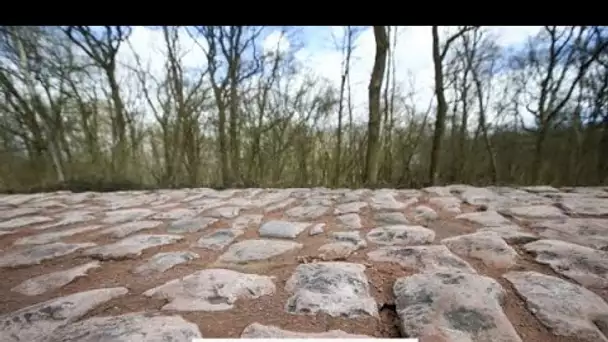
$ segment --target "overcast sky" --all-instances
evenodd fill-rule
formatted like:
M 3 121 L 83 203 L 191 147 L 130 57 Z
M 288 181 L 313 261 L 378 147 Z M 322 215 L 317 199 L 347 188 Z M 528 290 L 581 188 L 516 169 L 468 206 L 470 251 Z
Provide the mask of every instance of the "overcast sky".
M 264 34 L 262 46 L 274 50 L 278 46 L 285 51 L 297 47 L 296 57 L 315 73 L 339 84 L 341 68 L 341 52 L 336 49 L 333 36 L 341 36 L 344 27 L 316 26 L 296 27 L 292 39 L 298 39 L 293 42 L 281 33 L 281 28 L 269 28 Z M 433 94 L 432 43 L 431 26 L 405 26 L 399 28 L 399 35 L 395 53 L 397 81 L 406 84 L 413 78 L 417 96 L 416 101 L 420 108 L 426 108 Z M 355 43 L 356 49 L 353 54 L 353 63 L 351 69 L 351 76 L 353 96 L 358 106 L 363 110 L 367 105 L 367 89 L 375 53 L 375 45 L 372 27 L 363 27 Z M 128 44 L 139 54 L 146 65 L 150 65 L 151 70 L 160 73 L 163 68 L 164 59 L 162 31 L 140 26 L 134 28 Z M 513 46 L 525 43 L 529 38 L 540 30 L 540 26 L 497 26 L 490 29 L 498 36 L 498 43 L 502 46 Z M 187 51 L 183 60 L 184 66 L 195 68 L 206 61 L 202 50 L 197 46 L 189 35 L 184 33 L 180 37 L 180 45 Z M 120 59 L 128 63 L 133 61 L 130 47 L 126 46 L 121 51 Z

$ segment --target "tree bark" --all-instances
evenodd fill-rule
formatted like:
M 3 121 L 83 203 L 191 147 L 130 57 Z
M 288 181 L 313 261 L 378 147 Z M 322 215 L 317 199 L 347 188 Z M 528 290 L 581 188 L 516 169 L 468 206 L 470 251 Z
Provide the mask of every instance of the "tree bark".
M 376 42 L 376 52 L 374 64 L 369 86 L 369 116 L 368 131 L 367 154 L 365 178 L 365 183 L 369 185 L 377 185 L 378 164 L 380 159 L 380 129 L 381 121 L 380 104 L 381 88 L 386 66 L 387 53 L 389 45 L 388 38 L 385 26 L 374 26 L 374 34 Z
M 441 55 L 438 28 L 437 26 L 432 26 L 432 49 L 434 69 L 435 93 L 437 101 L 436 116 L 434 128 L 434 133 L 432 143 L 431 157 L 429 171 L 429 180 L 430 184 L 435 185 L 439 182 L 439 161 L 441 149 L 441 144 L 445 128 L 445 120 L 448 108 L 444 92 L 443 59 Z

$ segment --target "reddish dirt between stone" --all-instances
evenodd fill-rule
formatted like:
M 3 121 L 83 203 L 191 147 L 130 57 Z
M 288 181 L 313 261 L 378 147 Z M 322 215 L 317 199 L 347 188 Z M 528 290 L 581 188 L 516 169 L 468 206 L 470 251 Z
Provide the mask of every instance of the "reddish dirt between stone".
M 266 325 L 274 325 L 283 329 L 302 332 L 318 332 L 339 329 L 350 333 L 392 338 L 401 337 L 392 289 L 395 279 L 416 273 L 391 263 L 371 263 L 365 254 L 378 246 L 368 241 L 368 247 L 352 254 L 345 261 L 358 262 L 366 265 L 371 292 L 379 305 L 380 317 L 355 319 L 337 318 L 323 314 L 312 316 L 286 314 L 284 306 L 289 296 L 284 289 L 285 283 L 297 266 L 302 256 L 315 256 L 319 246 L 327 242 L 327 232 L 346 230 L 340 227 L 333 215 L 326 215 L 313 222 L 326 224 L 325 234 L 310 237 L 306 230 L 296 240 L 305 245 L 303 249 L 266 261 L 237 266 L 221 266 L 239 271 L 275 276 L 276 291 L 274 295 L 251 300 L 238 300 L 234 309 L 220 312 L 175 312 L 197 325 L 204 336 L 210 338 L 237 338 L 247 325 L 256 322 Z M 100 268 L 90 270 L 88 274 L 57 290 L 36 296 L 26 296 L 10 291 L 13 287 L 30 278 L 82 264 L 92 260 L 77 253 L 43 262 L 38 265 L 3 270 L 0 282 L 0 315 L 37 303 L 82 291 L 105 287 L 126 286 L 130 293 L 101 305 L 84 317 L 116 315 L 132 312 L 159 311 L 166 301 L 142 296 L 143 292 L 173 279 L 183 277 L 201 269 L 215 267 L 214 262 L 221 253 L 198 248 L 193 245 L 201 236 L 218 229 L 230 227 L 228 220 L 221 220 L 209 228 L 196 233 L 184 234 L 185 240 L 166 246 L 146 249 L 139 258 L 116 261 L 103 261 Z M 476 268 L 479 273 L 496 279 L 508 291 L 503 310 L 524 342 L 584 342 L 575 338 L 558 337 L 551 333 L 526 308 L 524 302 L 514 291 L 511 285 L 501 277 L 507 270 L 489 269 L 479 261 L 463 258 Z M 181 251 L 187 250 L 198 253 L 200 258 L 174 267 L 160 274 L 144 277 L 131 273 L 133 269 L 158 252 Z M 436 232 L 435 245 L 443 238 L 474 232 L 476 226 L 454 219 L 454 214 L 447 213 L 428 203 L 424 197 L 415 205 L 424 204 L 438 211 L 439 219 L 427 226 Z M 522 255 L 515 270 L 531 270 L 557 276 L 550 268 L 536 263 L 525 252 L 517 250 Z M 0 250 L 8 250 L 17 239 L 42 232 L 22 227 L 18 233 L 0 237 Z M 67 242 L 92 242 L 103 244 L 119 240 L 106 237 L 95 237 L 97 231 L 74 236 L 63 240 Z M 360 231 L 363 236 L 374 228 L 374 219 L 369 209 L 363 209 L 360 214 L 363 227 Z M 258 237 L 256 227 L 250 227 L 245 233 L 237 238 L 235 242 Z M 264 215 L 264 221 L 281 218 L 288 208 Z M 144 230 L 139 233 L 166 233 L 165 225 L 154 229 Z M 411 205 L 402 211 L 410 219 L 414 219 Z M 472 212 L 478 208 L 462 205 L 463 212 Z M 260 211 L 245 211 L 240 214 L 263 213 Z M 432 339 L 422 339 L 421 342 L 436 342 Z M 99 224 L 93 221 L 86 224 Z

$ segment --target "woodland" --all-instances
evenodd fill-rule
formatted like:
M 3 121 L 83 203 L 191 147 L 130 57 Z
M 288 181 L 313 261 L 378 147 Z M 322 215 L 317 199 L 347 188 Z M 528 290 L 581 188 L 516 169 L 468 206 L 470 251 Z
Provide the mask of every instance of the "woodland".
M 222 26 L 165 26 L 152 28 L 162 32 L 162 72 L 154 71 L 138 53 L 129 65 L 119 60 L 119 51 L 133 49 L 129 42 L 132 26 L 26 26 L 0 26 L 0 192 L 24 192 L 54 190 L 93 191 L 189 187 L 235 188 L 246 187 L 413 188 L 442 184 L 592 186 L 608 184 L 608 29 L 596 26 L 544 26 L 524 44 L 505 49 L 485 26 L 429 27 L 433 51 L 424 52 L 432 59 L 434 92 L 433 100 L 423 105 L 415 100 L 415 87 L 407 87 L 407 80 L 397 79 L 395 49 L 403 27 L 383 26 L 363 27 L 343 26 L 333 45 L 342 57 L 339 83 L 306 72 L 306 66 L 290 51 L 261 49 L 261 40 L 269 30 L 281 30 L 287 36 L 297 34 L 298 27 Z M 365 29 L 372 29 L 375 40 L 374 62 L 367 86 L 367 107 L 354 107 L 351 72 L 359 35 Z M 204 56 L 197 68 L 184 66 L 185 47 L 179 42 L 186 36 L 194 40 Z

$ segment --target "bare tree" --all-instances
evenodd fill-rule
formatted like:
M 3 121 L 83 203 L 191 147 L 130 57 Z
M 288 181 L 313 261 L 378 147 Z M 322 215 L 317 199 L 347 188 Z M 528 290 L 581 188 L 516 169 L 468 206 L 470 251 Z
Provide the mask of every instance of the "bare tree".
M 354 47 L 354 41 L 359 31 L 357 28 L 350 26 L 345 26 L 342 38 L 342 42 L 338 44 L 342 54 L 341 73 L 339 91 L 338 116 L 338 125 L 336 131 L 336 140 L 337 138 L 334 160 L 334 168 L 332 183 L 334 186 L 338 186 L 341 182 L 342 168 L 343 127 L 344 111 L 347 83 L 350 74 L 351 58 Z M 350 107 L 350 102 L 346 104 Z
M 258 27 L 148 27 L 161 56 L 150 58 L 129 38 L 129 27 L 22 27 L 0 26 L 0 188 L 14 190 L 88 182 L 98 187 L 119 189 L 131 186 L 254 186 L 259 187 L 328 186 L 422 186 L 430 182 L 472 183 L 476 185 L 538 183 L 558 185 L 598 185 L 608 181 L 608 123 L 607 30 L 601 27 L 544 27 L 531 46 L 502 48 L 488 30 L 462 26 L 455 35 L 439 39 L 439 28 L 434 28 L 435 99 L 420 105 L 416 79 L 400 77 L 396 28 L 374 27 L 377 52 L 369 86 L 369 109 L 353 106 L 353 52 L 357 29 L 347 27 L 340 43 L 342 70 L 338 83 L 314 72 L 297 52 L 300 31 L 293 27 L 269 28 L 270 32 L 287 36 L 289 50 L 280 42 L 270 47 Z M 194 59 L 190 47 L 204 51 L 203 60 Z M 369 114 L 369 122 L 357 120 L 364 111 Z M 125 43 L 133 48 L 123 55 Z
M 117 62 L 117 55 L 121 45 L 129 36 L 131 32 L 130 27 L 118 26 L 104 26 L 102 32 L 90 27 L 84 26 L 67 26 L 64 31 L 68 38 L 96 63 L 97 66 L 104 72 L 107 79 L 113 104 L 112 127 L 113 148 L 112 159 L 113 176 L 118 177 L 125 171 L 128 149 L 127 135 L 126 133 L 130 120 L 125 110 L 116 74 Z
M 374 185 L 377 183 L 378 167 L 380 156 L 380 141 L 381 119 L 380 106 L 381 88 L 386 66 L 386 62 L 389 43 L 386 26 L 373 26 L 376 43 L 376 52 L 374 64 L 369 85 L 369 110 L 368 135 L 365 180 L 366 184 Z
M 13 67 L 0 67 L 0 85 L 5 93 L 8 107 L 3 110 L 17 114 L 16 120 L 26 127 L 30 134 L 20 135 L 30 147 L 29 150 L 36 155 L 36 159 L 41 158 L 45 153 L 49 156 L 58 181 L 63 183 L 66 179 L 65 158 L 70 159 L 71 155 L 65 133 L 65 121 L 67 117 L 64 112 L 67 100 L 65 90 L 66 86 L 65 74 L 70 72 L 70 67 L 63 58 L 61 41 L 54 30 L 37 27 L 4 27 L 2 39 L 5 56 Z M 40 164 L 44 165 L 43 160 L 39 160 Z
M 260 61 L 256 52 L 256 40 L 264 28 L 256 27 L 230 26 L 226 27 L 204 26 L 198 27 L 198 31 L 205 39 L 207 44 L 206 55 L 212 84 L 218 109 L 218 123 L 220 155 L 225 186 L 241 182 L 240 167 L 240 145 L 238 137 L 239 125 L 239 85 L 260 71 Z M 244 61 L 244 52 L 250 48 L 254 50 L 253 59 Z M 219 62 L 221 58 L 226 65 L 224 73 L 218 73 L 220 67 Z M 228 140 L 226 136 L 226 114 L 227 110 L 229 115 Z
M 528 48 L 523 57 L 519 59 L 519 67 L 527 72 L 521 74 L 520 84 L 524 91 L 532 100 L 533 104 L 527 104 L 526 108 L 535 118 L 537 130 L 525 128 L 529 131 L 536 131 L 535 150 L 533 161 L 531 166 L 530 183 L 536 183 L 540 181 L 546 167 L 543 163 L 545 142 L 548 132 L 555 123 L 559 115 L 568 103 L 572 96 L 579 82 L 592 64 L 608 47 L 608 41 L 596 39 L 600 32 L 585 26 L 560 28 L 555 26 L 545 26 L 543 31 L 534 40 L 530 41 Z
M 387 34 L 390 42 L 386 73 L 386 77 L 384 93 L 383 106 L 383 129 L 382 133 L 383 139 L 382 148 L 384 152 L 381 170 L 382 177 L 384 181 L 392 182 L 394 174 L 393 151 L 393 133 L 395 122 L 395 114 L 396 110 L 395 105 L 398 89 L 397 85 L 395 52 L 397 45 L 398 27 L 388 27 Z
M 496 55 L 497 47 L 491 40 L 485 39 L 483 32 L 480 28 L 477 28 L 462 36 L 462 43 L 466 60 L 467 69 L 471 73 L 473 82 L 475 86 L 475 92 L 478 104 L 478 126 L 482 133 L 484 144 L 486 148 L 490 163 L 490 174 L 492 183 L 497 183 L 499 178 L 496 156 L 490 140 L 490 135 L 488 131 L 487 109 L 490 95 L 492 90 L 491 82 L 494 75 L 497 57 Z M 486 74 L 487 83 L 483 84 L 481 72 Z M 465 128 L 462 128 L 461 137 L 461 141 L 463 141 Z M 463 119 L 462 126 L 466 125 L 467 121 Z M 461 150 L 465 147 L 461 145 Z
M 443 45 L 440 42 L 439 34 L 437 26 L 432 26 L 433 52 L 433 57 L 435 89 L 437 104 L 434 132 L 431 153 L 429 172 L 429 182 L 432 184 L 437 184 L 439 180 L 439 162 L 441 151 L 441 144 L 445 129 L 445 122 L 448 110 L 448 106 L 445 95 L 444 84 L 444 75 L 443 64 L 451 44 L 462 35 L 474 27 L 467 27 L 459 28 L 456 33 L 448 37 Z

